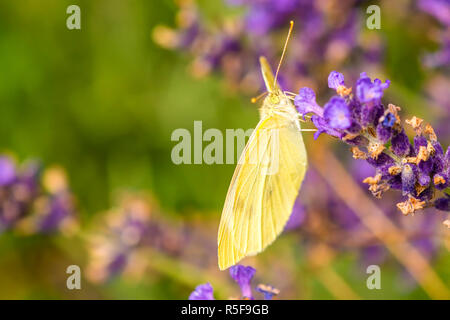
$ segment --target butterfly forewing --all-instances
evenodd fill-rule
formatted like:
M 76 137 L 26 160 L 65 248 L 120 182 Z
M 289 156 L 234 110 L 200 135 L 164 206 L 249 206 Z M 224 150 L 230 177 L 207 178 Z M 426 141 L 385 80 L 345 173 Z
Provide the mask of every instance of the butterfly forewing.
M 266 248 L 282 231 L 291 213 L 293 206 L 306 171 L 307 160 L 305 148 L 297 120 L 275 114 L 261 120 L 251 136 L 241 156 L 233 176 L 226 198 L 218 233 L 218 244 L 219 266 L 221 270 L 235 264 L 243 257 L 256 254 Z

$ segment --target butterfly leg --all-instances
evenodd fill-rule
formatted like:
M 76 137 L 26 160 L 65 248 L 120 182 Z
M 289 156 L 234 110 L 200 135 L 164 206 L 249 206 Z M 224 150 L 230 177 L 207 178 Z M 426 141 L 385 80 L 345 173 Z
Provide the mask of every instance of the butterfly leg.
M 315 132 L 318 130 L 316 129 L 302 129 L 299 131 L 310 132 Z

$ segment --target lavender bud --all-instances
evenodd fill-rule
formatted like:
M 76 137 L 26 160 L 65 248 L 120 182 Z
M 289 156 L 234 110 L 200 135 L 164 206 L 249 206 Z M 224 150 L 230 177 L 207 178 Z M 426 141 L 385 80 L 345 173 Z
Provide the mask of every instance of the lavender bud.
M 402 189 L 402 179 L 400 174 L 389 179 L 388 182 L 389 186 L 391 189 L 400 190 Z
M 405 133 L 403 129 L 402 131 L 393 137 L 391 141 L 392 145 L 392 151 L 398 156 L 403 157 L 407 155 L 410 151 L 411 146 L 409 140 L 408 136 Z
M 425 161 L 420 161 L 418 166 L 420 172 L 426 175 L 430 175 L 433 169 L 433 165 L 434 163 L 433 159 L 429 158 L 431 159 L 429 159 Z
M 390 127 L 386 127 L 381 123 L 377 126 L 376 130 L 377 136 L 379 140 L 383 143 L 386 143 L 391 138 L 392 132 L 392 128 Z
M 230 268 L 230 274 L 233 279 L 238 283 L 241 289 L 242 295 L 242 296 L 246 298 L 253 299 L 253 296 L 250 283 L 256 271 L 255 269 L 249 266 L 246 267 L 241 265 L 235 265 Z
M 450 211 L 450 198 L 448 197 L 442 197 L 444 198 L 440 198 L 436 200 L 435 200 L 434 204 L 436 208 L 436 209 L 444 211 Z
M 384 127 L 391 128 L 393 127 L 396 121 L 396 118 L 394 114 L 390 112 L 388 112 L 384 117 L 381 123 Z
M 426 147 L 427 147 L 427 139 L 423 136 L 415 136 L 414 139 L 414 149 L 416 154 L 418 154 L 421 146 Z
M 421 186 L 428 186 L 430 183 L 431 179 L 429 175 L 419 171 L 418 176 L 418 181 Z
M 407 164 L 403 167 L 403 168 L 401 176 L 402 184 L 402 193 L 403 195 L 412 194 L 415 190 L 415 180 L 416 180 L 414 172 L 411 165 Z
M 378 159 L 368 158 L 367 161 L 368 163 L 377 168 L 378 168 L 382 166 L 389 165 L 389 166 L 394 164 L 395 163 L 393 159 L 386 154 L 385 153 L 381 153 L 377 158 Z

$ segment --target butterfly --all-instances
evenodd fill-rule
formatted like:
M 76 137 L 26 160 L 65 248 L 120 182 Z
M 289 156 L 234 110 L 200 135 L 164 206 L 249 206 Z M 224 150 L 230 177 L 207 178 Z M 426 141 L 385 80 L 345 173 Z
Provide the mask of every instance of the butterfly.
M 290 216 L 307 169 L 307 154 L 302 135 L 299 117 L 289 93 L 282 91 L 276 80 L 293 25 L 292 22 L 275 77 L 265 57 L 260 57 L 261 70 L 267 91 L 266 96 L 260 109 L 260 120 L 244 148 L 234 172 L 226 197 L 218 232 L 218 261 L 219 267 L 222 271 L 235 264 L 245 257 L 258 254 L 273 242 L 281 233 Z

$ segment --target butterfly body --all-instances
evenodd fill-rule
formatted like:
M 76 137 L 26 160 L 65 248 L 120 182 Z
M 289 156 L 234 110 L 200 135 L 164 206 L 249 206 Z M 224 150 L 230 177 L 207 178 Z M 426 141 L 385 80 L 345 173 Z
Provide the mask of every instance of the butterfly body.
M 232 178 L 225 202 L 219 227 L 218 238 L 218 247 L 219 269 L 225 269 L 233 265 L 246 256 L 254 255 L 262 251 L 279 236 L 288 220 L 306 171 L 307 163 L 306 151 L 303 140 L 297 112 L 292 102 L 279 87 L 265 58 L 260 58 L 262 73 L 268 93 L 260 109 L 260 120 L 242 153 Z
M 286 118 L 286 120 L 294 122 L 300 131 L 300 124 L 298 120 L 298 115 L 296 110 L 290 99 L 281 91 L 276 91 L 278 92 L 271 93 L 265 98 L 262 106 L 260 109 L 260 118 L 263 119 L 274 116 L 278 115 L 282 117 Z

